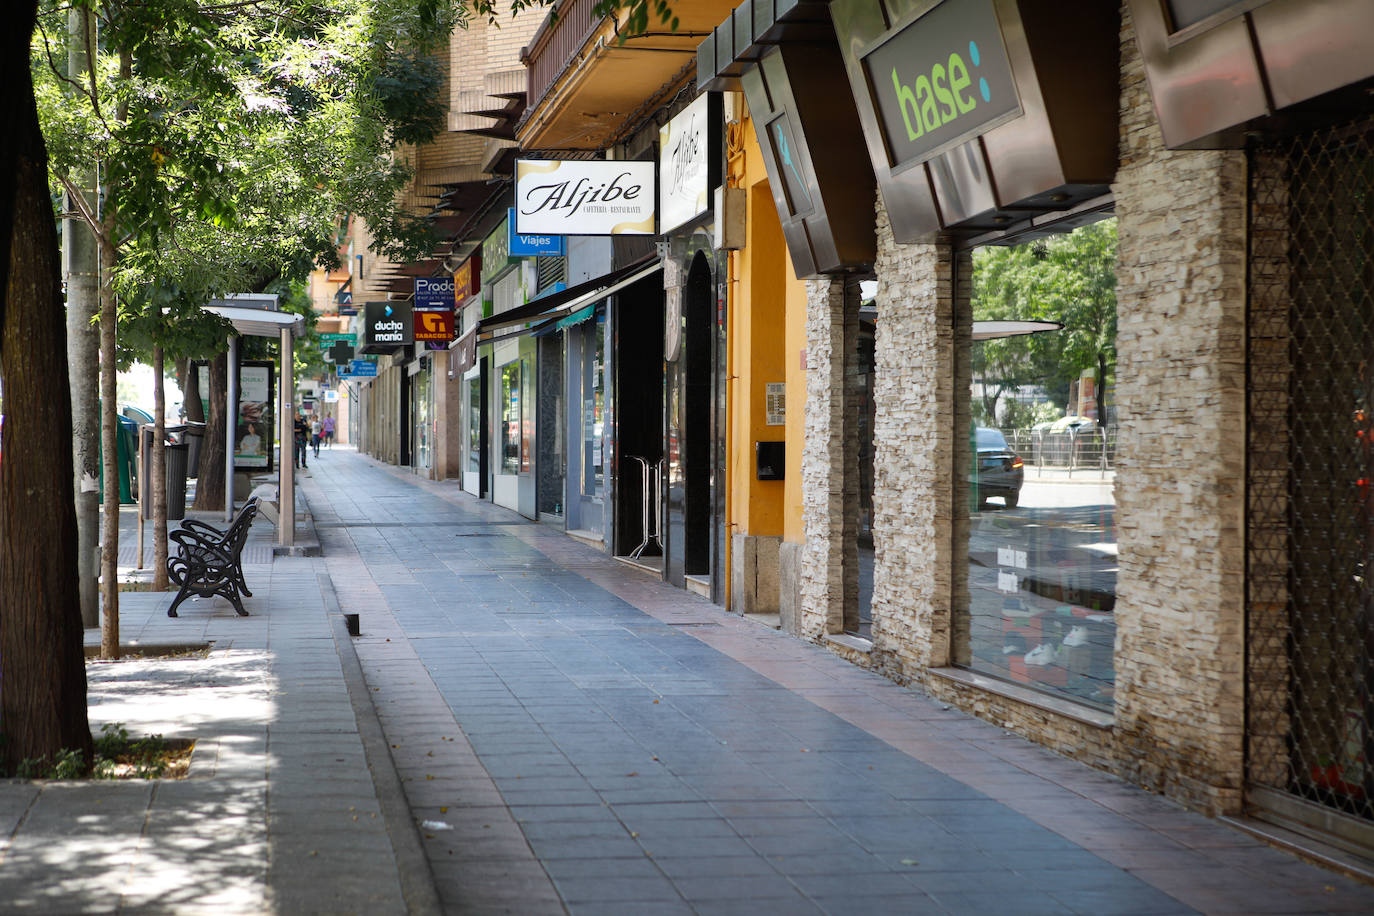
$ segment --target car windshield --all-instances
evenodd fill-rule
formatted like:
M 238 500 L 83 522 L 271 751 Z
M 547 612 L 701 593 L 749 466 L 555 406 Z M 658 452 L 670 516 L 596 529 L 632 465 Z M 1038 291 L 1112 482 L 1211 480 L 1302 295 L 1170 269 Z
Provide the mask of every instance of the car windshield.
M 1009 450 L 1003 434 L 997 429 L 978 427 L 976 431 L 976 447 L 978 451 Z

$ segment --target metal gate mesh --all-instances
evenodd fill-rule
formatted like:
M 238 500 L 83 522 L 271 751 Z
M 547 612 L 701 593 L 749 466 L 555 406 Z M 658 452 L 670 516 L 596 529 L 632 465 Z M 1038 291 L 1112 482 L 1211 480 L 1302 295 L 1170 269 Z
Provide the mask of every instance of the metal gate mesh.
M 1251 150 L 1248 459 L 1247 769 L 1249 782 L 1360 820 L 1374 821 L 1374 773 L 1369 766 L 1374 708 L 1374 406 L 1374 119 L 1367 118 Z

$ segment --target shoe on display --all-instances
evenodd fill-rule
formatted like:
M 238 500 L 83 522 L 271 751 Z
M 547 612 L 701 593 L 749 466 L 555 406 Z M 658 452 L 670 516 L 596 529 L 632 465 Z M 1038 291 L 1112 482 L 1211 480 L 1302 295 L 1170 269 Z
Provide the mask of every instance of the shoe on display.
M 1057 651 L 1050 643 L 1041 643 L 1024 656 L 1024 664 L 1031 667 L 1042 667 L 1054 665 L 1057 661 Z
M 1088 627 L 1079 625 L 1081 626 L 1073 626 L 1063 641 L 1062 645 L 1066 647 L 1079 647 L 1087 644 L 1088 640 Z

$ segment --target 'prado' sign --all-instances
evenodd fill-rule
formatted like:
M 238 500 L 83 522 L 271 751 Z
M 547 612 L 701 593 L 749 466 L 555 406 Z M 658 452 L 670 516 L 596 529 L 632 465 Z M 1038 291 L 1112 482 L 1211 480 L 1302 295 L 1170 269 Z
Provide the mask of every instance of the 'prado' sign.
M 655 166 L 654 162 L 601 160 L 585 161 L 563 160 L 521 160 L 516 163 L 515 233 L 525 235 L 655 235 Z

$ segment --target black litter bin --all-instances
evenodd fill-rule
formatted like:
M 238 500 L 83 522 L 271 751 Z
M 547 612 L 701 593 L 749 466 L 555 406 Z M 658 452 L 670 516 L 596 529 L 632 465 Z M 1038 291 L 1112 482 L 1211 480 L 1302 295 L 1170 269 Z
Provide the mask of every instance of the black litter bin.
M 188 456 L 187 463 L 188 467 L 187 476 L 191 478 L 198 478 L 198 472 L 200 453 L 204 438 L 206 428 L 206 424 L 193 421 L 188 421 L 185 427 L 185 432 L 183 440 L 188 447 Z
M 180 520 L 185 518 L 186 504 L 188 457 L 189 447 L 185 444 L 169 444 L 165 446 L 166 474 L 167 519 L 171 520 Z

